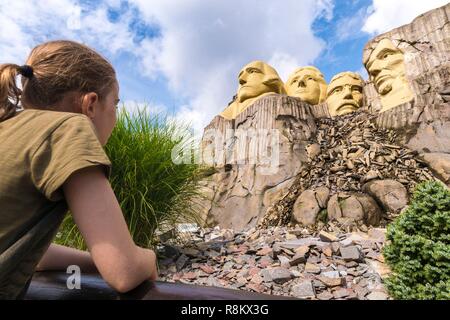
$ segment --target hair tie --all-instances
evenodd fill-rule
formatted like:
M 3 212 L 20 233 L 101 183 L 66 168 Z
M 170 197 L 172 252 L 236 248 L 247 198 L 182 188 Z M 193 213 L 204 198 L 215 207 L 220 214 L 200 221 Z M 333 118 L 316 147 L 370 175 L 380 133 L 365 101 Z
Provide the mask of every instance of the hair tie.
M 33 68 L 31 66 L 27 65 L 23 65 L 18 68 L 18 73 L 27 78 L 31 78 L 33 75 Z

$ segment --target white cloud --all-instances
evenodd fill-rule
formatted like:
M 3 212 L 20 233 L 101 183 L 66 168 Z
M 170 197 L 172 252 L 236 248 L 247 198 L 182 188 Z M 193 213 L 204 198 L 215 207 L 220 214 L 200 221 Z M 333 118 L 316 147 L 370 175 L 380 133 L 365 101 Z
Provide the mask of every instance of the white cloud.
M 195 119 L 195 126 L 200 130 L 226 106 L 236 92 L 237 86 L 237 75 L 242 66 L 253 60 L 263 60 L 271 63 L 284 79 L 295 67 L 312 63 L 326 45 L 323 41 L 315 37 L 311 29 L 312 22 L 321 15 L 330 20 L 332 16 L 332 0 L 315 1 L 311 0 L 303 1 L 290 0 L 282 1 L 270 1 L 248 0 L 211 1 L 189 0 L 183 1 L 155 0 L 150 2 L 141 0 L 132 1 L 141 12 L 147 23 L 156 23 L 161 29 L 161 38 L 145 41 L 139 54 L 149 74 L 160 73 L 168 79 L 170 88 L 176 95 L 184 97 L 189 103 L 180 110 L 188 119 Z
M 110 22 L 107 17 L 107 7 L 106 3 L 95 8 L 84 7 L 74 0 L 49 0 L 45 1 L 33 0 L 29 1 L 19 0 L 14 1 L 0 0 L 0 48 L 0 62 L 24 63 L 31 49 L 39 43 L 53 39 L 70 39 L 86 43 L 96 48 L 113 54 L 120 49 L 133 51 L 135 47 L 132 40 L 133 36 L 128 27 L 128 22 L 131 14 L 126 13 L 115 23 Z
M 362 30 L 368 33 L 374 34 L 386 32 L 402 25 L 410 23 L 417 16 L 430 10 L 444 5 L 448 3 L 448 0 L 373 0 L 371 11 L 364 25 Z

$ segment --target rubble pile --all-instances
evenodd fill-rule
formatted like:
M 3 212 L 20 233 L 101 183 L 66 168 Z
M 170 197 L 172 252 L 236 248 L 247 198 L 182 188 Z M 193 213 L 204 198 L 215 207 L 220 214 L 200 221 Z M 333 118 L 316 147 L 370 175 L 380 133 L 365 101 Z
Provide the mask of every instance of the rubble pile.
M 317 217 L 321 210 L 327 210 L 328 218 L 338 218 L 333 210 L 333 202 L 338 200 L 351 198 L 353 194 L 360 205 L 365 209 L 372 206 L 373 216 L 361 221 L 369 225 L 377 225 L 381 222 L 384 223 L 396 216 L 407 203 L 408 197 L 413 191 L 417 183 L 428 180 L 437 179 L 416 152 L 395 144 L 397 133 L 392 130 L 377 128 L 375 124 L 376 116 L 362 111 L 334 118 L 325 118 L 317 119 L 317 130 L 315 142 L 305 147 L 309 160 L 308 167 L 300 172 L 288 192 L 269 209 L 260 224 L 261 227 L 272 225 L 285 225 L 291 222 L 296 200 L 305 192 L 311 193 L 304 197 L 309 198 L 315 194 L 318 209 L 314 217 L 309 216 L 302 221 L 303 216 L 295 221 L 305 225 L 312 225 L 316 223 Z M 402 203 L 390 204 L 384 198 L 388 192 Z M 348 216 L 356 216 L 352 212 Z
M 200 229 L 192 233 L 190 241 L 179 246 L 166 244 L 159 247 L 160 279 L 164 281 L 231 288 L 269 294 L 317 300 L 344 299 L 389 299 L 381 280 L 389 273 L 380 251 L 385 241 L 385 229 L 374 228 L 365 233 L 342 233 L 331 230 L 312 233 L 306 229 L 278 227 L 272 227 L 262 230 L 252 228 L 246 231 L 236 233 L 229 229 Z

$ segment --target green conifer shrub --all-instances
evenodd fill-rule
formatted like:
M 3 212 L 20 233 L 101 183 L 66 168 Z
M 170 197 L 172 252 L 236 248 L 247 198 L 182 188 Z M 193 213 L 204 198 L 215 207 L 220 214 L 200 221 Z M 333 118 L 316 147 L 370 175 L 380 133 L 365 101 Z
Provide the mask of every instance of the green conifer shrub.
M 385 282 L 390 295 L 396 299 L 450 299 L 450 190 L 441 183 L 436 181 L 429 181 L 419 184 L 416 188 L 409 206 L 387 229 L 387 237 L 388 243 L 385 247 L 383 254 L 392 271 L 392 275 Z

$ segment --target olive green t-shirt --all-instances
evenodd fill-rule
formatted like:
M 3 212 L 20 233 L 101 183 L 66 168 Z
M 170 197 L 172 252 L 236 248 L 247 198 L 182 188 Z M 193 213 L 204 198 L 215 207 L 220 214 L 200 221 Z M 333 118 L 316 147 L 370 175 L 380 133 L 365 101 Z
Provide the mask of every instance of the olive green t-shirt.
M 95 128 L 89 118 L 81 114 L 43 110 L 27 109 L 0 123 L 0 298 L 15 298 L 22 292 L 33 273 L 37 264 L 50 243 L 67 209 L 61 187 L 70 175 L 81 168 L 100 165 L 105 169 L 105 173 L 109 178 L 111 163 L 96 135 Z M 33 245 L 28 244 L 34 241 Z

